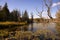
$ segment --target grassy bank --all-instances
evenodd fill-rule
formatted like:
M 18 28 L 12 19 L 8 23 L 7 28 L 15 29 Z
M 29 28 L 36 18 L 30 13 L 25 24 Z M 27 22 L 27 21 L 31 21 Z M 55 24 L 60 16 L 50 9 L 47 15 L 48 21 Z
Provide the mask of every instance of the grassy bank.
M 0 25 L 7 25 L 5 26 L 10 25 L 24 25 L 28 23 L 26 22 L 10 22 L 6 21 L 8 22 L 0 22 Z
M 22 26 L 27 24 L 27 22 L 0 22 L 0 30 L 3 29 L 15 30 L 17 27 L 18 26 Z

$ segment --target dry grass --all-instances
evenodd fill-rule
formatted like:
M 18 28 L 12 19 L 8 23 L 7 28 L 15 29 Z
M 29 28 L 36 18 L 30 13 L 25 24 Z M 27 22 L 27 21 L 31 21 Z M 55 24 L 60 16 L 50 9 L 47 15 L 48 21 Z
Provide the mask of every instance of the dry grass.
M 26 24 L 26 22 L 10 22 L 6 21 L 8 22 L 0 22 L 0 25 L 19 25 Z

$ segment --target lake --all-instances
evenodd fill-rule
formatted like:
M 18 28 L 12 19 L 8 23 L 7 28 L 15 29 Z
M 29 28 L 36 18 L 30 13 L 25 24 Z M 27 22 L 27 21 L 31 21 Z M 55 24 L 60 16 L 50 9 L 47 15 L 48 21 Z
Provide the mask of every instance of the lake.
M 55 23 L 35 23 L 31 24 L 28 26 L 30 31 L 32 27 L 32 31 L 34 32 L 38 30 L 44 30 L 42 31 L 47 30 L 49 30 L 55 32 L 56 32 L 56 27 L 55 29 L 56 25 Z
M 18 27 L 17 29 L 19 30 L 23 30 L 26 29 L 24 30 L 35 32 L 39 30 L 43 31 L 47 30 L 53 32 L 53 33 L 57 33 L 56 28 L 56 23 L 34 23 L 32 24 L 26 25 Z

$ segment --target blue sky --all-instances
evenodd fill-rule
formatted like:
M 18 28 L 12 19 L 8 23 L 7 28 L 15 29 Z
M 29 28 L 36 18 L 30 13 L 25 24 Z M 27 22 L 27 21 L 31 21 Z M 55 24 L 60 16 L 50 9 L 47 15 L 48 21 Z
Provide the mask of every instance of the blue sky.
M 0 5 L 2 5 L 2 7 L 5 3 L 6 1 L 8 3 L 8 7 L 11 12 L 13 9 L 17 9 L 21 11 L 22 12 L 23 11 L 24 13 L 24 10 L 27 10 L 29 14 L 29 18 L 30 17 L 30 13 L 33 13 L 34 14 L 34 18 L 39 17 L 35 14 L 37 14 L 36 8 L 38 8 L 38 11 L 41 11 L 42 10 L 42 6 L 43 0 L 0 0 Z M 53 6 L 51 10 L 51 13 L 54 18 L 55 16 L 55 14 L 57 10 L 57 6 L 59 5 L 57 5 L 59 1 L 60 4 L 59 0 L 53 0 Z M 42 16 L 47 17 L 47 13 L 44 11 L 45 13 L 42 14 L 44 15 Z M 55 5 L 54 6 L 54 4 L 55 4 Z M 45 7 L 44 8 L 45 10 Z

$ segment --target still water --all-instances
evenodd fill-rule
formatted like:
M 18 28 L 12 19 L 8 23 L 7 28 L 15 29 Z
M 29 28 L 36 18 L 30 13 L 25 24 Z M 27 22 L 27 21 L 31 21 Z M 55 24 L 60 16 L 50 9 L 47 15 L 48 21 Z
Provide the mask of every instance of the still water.
M 33 29 L 31 30 L 34 31 L 34 32 L 38 30 L 49 30 L 55 32 L 56 32 L 56 27 L 55 29 L 56 25 L 55 23 L 34 23 L 29 25 L 29 30 Z
M 16 28 L 20 30 L 21 28 L 21 30 L 26 29 L 29 31 L 35 32 L 39 30 L 46 31 L 44 30 L 48 30 L 52 32 L 57 33 L 56 30 L 56 23 L 32 23 L 34 24 L 24 25 L 25 26 L 18 28 L 20 27 Z M 23 29 L 23 27 L 24 27 L 24 28 Z

